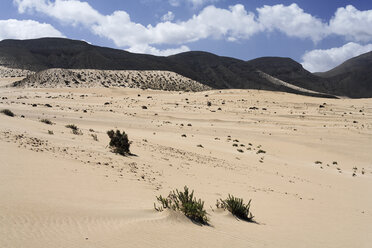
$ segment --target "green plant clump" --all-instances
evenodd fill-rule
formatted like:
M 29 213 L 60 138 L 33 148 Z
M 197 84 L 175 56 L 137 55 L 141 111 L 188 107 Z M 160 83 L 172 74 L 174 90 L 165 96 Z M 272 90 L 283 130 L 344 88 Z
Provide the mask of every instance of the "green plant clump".
M 107 131 L 108 137 L 109 135 L 110 141 L 109 146 L 112 148 L 113 152 L 117 153 L 124 156 L 130 154 L 130 147 L 131 143 L 128 138 L 128 136 L 123 130 L 122 134 L 119 130 L 113 131 L 115 130 L 109 130 L 111 131 Z
M 235 196 L 229 194 L 227 199 L 218 201 L 217 199 L 217 205 L 216 203 L 217 208 L 222 208 L 226 210 L 226 209 L 238 218 L 249 222 L 253 222 L 254 217 L 250 211 L 250 206 L 251 200 L 246 204 L 245 205 L 242 198 L 234 197 Z
M 5 115 L 12 117 L 16 116 L 15 115 L 11 110 L 7 109 L 4 109 L 0 111 L 2 113 Z
M 197 200 L 194 196 L 194 191 L 189 192 L 189 190 L 187 186 L 184 187 L 184 192 L 177 191 L 171 191 L 166 199 L 160 195 L 157 199 L 161 206 L 158 208 L 154 202 L 154 208 L 158 211 L 163 211 L 163 209 L 169 209 L 182 212 L 185 216 L 194 221 L 198 223 L 204 224 L 208 224 L 207 212 L 204 208 L 204 202 L 200 199 Z

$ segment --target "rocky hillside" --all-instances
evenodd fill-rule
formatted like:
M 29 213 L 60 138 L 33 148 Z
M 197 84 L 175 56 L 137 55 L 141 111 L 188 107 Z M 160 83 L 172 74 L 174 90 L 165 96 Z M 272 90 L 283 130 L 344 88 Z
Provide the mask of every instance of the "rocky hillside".
M 26 77 L 26 76 L 34 74 L 34 72 L 32 71 L 20 69 L 8 68 L 9 67 L 0 66 L 0 78 L 20 77 Z
M 101 87 L 123 87 L 175 91 L 202 91 L 211 89 L 211 88 L 195 81 L 172 72 L 166 71 L 125 71 L 103 70 L 84 69 L 80 70 L 76 69 L 50 69 L 41 71 L 29 76 L 21 81 L 15 82 L 12 86 L 21 87 L 48 88 L 58 88 L 65 87 L 78 88 Z

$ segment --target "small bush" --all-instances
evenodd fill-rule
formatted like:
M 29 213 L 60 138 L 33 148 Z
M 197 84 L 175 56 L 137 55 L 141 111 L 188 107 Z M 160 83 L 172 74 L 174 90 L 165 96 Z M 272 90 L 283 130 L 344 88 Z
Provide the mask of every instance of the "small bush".
M 40 122 L 50 125 L 53 125 L 53 122 L 48 119 L 41 119 Z
M 208 224 L 207 212 L 204 208 L 204 202 L 200 199 L 197 200 L 194 196 L 194 191 L 189 192 L 189 190 L 187 186 L 184 187 L 184 192 L 177 191 L 171 191 L 166 199 L 160 195 L 159 197 L 156 197 L 161 206 L 158 208 L 154 202 L 154 208 L 158 211 L 163 211 L 163 209 L 169 209 L 182 212 L 185 216 L 194 221 L 198 223 L 204 224 Z
M 261 149 L 257 151 L 257 154 L 264 153 L 266 153 L 266 151 L 265 151 Z
M 226 209 L 238 218 L 249 222 L 253 222 L 254 217 L 250 211 L 250 206 L 251 200 L 246 204 L 243 203 L 243 199 L 235 197 L 229 194 L 227 199 L 223 200 L 221 198 L 219 202 L 217 199 L 217 205 L 216 203 L 217 208 L 222 208 L 226 210 Z
M 78 127 L 77 126 L 73 124 L 70 124 L 65 126 L 67 128 L 69 128 L 73 130 L 78 130 Z
M 5 115 L 12 117 L 16 116 L 15 115 L 11 110 L 7 109 L 4 109 L 0 111 L 2 113 Z
M 54 135 L 54 132 L 52 130 L 48 130 L 48 134 L 50 135 Z
M 130 146 L 131 142 L 128 140 L 128 136 L 123 130 L 122 134 L 119 130 L 113 131 L 115 130 L 109 130 L 111 131 L 107 131 L 107 133 L 110 138 L 110 142 L 109 144 L 110 146 L 113 150 L 113 152 L 120 154 L 124 156 L 130 154 Z
M 76 125 L 72 124 L 68 124 L 70 125 L 67 125 L 64 127 L 69 128 L 71 129 L 73 134 L 78 135 L 83 135 L 82 131 L 80 130 L 79 129 Z

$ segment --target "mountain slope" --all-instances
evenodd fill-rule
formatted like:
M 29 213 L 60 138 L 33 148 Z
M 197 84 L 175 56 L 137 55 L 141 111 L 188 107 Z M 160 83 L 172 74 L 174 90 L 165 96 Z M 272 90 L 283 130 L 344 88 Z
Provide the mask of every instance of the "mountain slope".
M 270 75 L 286 82 L 297 86 L 303 88 L 310 90 L 322 92 L 333 93 L 327 89 L 327 80 L 326 80 L 311 73 L 303 68 L 302 65 L 293 60 L 289 58 L 271 57 L 263 57 L 252 60 L 245 62 L 255 68 Z
M 320 77 L 327 79 L 329 81 L 328 86 L 329 90 L 337 94 L 356 98 L 367 97 L 372 97 L 372 51 L 367 53 L 366 53 L 348 60 L 343 63 L 335 68 L 329 71 L 322 73 L 315 73 Z

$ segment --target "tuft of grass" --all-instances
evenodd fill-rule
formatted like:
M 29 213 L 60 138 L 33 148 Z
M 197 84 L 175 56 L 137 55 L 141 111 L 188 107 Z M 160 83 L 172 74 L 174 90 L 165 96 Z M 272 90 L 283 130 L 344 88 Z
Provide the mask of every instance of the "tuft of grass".
M 222 199 L 218 200 L 216 204 L 217 208 L 221 208 L 227 210 L 233 214 L 235 216 L 240 219 L 250 222 L 254 222 L 253 217 L 254 219 L 254 217 L 250 211 L 250 206 L 251 200 L 246 204 L 245 205 L 242 198 L 234 197 L 235 196 L 229 194 L 227 199 L 223 200 Z
M 16 116 L 15 115 L 11 110 L 7 109 L 4 109 L 0 111 L 2 113 L 5 115 L 12 117 Z
M 264 153 L 266 153 L 266 151 L 265 151 L 261 149 L 257 151 L 257 154 Z
M 117 153 L 124 156 L 130 154 L 130 147 L 131 143 L 128 138 L 128 136 L 123 130 L 122 134 L 119 130 L 113 131 L 115 130 L 109 130 L 111 131 L 107 131 L 107 135 L 109 136 L 110 140 L 109 146 L 112 148 L 113 152 Z
M 83 135 L 82 131 L 75 125 L 74 124 L 70 124 L 65 126 L 66 128 L 70 128 L 71 129 L 73 134 L 78 135 Z
M 154 202 L 154 209 L 158 211 L 162 211 L 165 209 L 169 209 L 182 212 L 185 216 L 194 221 L 201 224 L 208 224 L 207 212 L 204 208 L 204 202 L 200 199 L 197 200 L 194 196 L 194 189 L 190 192 L 187 186 L 184 186 L 184 192 L 178 190 L 170 192 L 168 196 L 165 198 L 162 196 L 156 197 L 161 206 L 158 208 Z
M 78 127 L 76 125 L 72 124 L 69 124 L 64 127 L 69 128 L 73 130 L 78 130 Z
M 92 137 L 94 141 L 98 141 L 98 139 L 97 134 L 91 134 Z
M 53 125 L 54 123 L 48 119 L 41 119 L 40 122 L 50 125 Z

